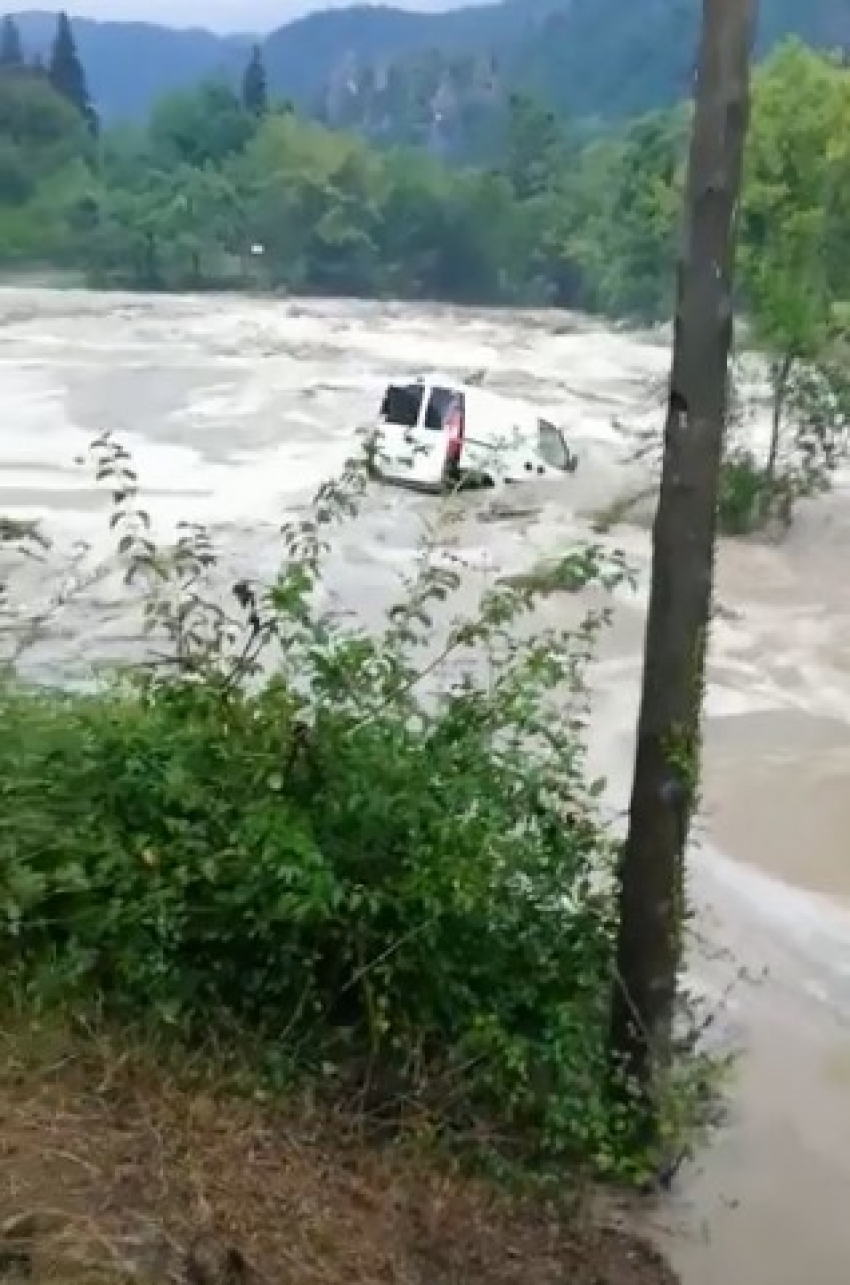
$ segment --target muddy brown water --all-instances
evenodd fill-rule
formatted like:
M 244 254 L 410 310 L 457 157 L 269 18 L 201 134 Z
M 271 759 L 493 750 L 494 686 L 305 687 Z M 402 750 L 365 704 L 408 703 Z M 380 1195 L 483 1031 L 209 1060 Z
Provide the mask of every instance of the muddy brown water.
M 531 398 L 565 426 L 581 458 L 579 473 L 564 483 L 463 499 L 443 539 L 468 562 L 467 599 L 500 572 L 520 570 L 587 533 L 592 517 L 647 479 L 623 460 L 630 451 L 622 427 L 657 422 L 645 386 L 665 373 L 669 353 L 661 337 L 609 332 L 580 318 L 334 302 L 294 304 L 211 298 L 163 299 L 12 289 L 0 292 L 0 514 L 40 519 L 60 550 L 85 539 L 93 548 L 75 572 L 82 578 L 107 548 L 104 499 L 77 460 L 97 432 L 114 430 L 133 452 L 155 522 L 168 532 L 179 518 L 207 522 L 223 549 L 226 573 L 272 574 L 280 554 L 277 528 L 347 456 L 355 428 L 373 412 L 382 379 L 404 371 L 488 369 L 492 386 Z M 727 1124 L 687 1170 L 653 1221 L 689 1285 L 847 1285 L 850 1257 L 850 756 L 850 494 L 842 478 L 834 494 L 806 507 L 786 542 L 724 542 L 718 554 L 718 597 L 707 700 L 704 805 L 691 866 L 706 947 L 693 962 L 695 982 L 720 1003 L 719 1030 L 742 1054 Z M 591 759 L 608 778 L 611 813 L 621 817 L 628 798 L 649 554 L 646 513 L 610 533 L 638 571 L 638 591 L 621 593 L 596 666 Z M 367 620 L 378 620 L 398 575 L 411 566 L 424 525 L 434 521 L 435 501 L 396 492 L 371 492 L 360 520 L 341 534 L 328 571 L 328 594 Z M 41 677 L 75 678 L 138 648 L 138 616 L 108 574 L 69 599 L 25 664 Z M 67 587 L 67 563 L 56 554 L 15 567 L 12 605 L 23 618 Z M 543 614 L 562 621 L 582 605 L 562 597 L 548 600 Z M 760 980 L 740 982 L 721 1000 L 741 969 Z

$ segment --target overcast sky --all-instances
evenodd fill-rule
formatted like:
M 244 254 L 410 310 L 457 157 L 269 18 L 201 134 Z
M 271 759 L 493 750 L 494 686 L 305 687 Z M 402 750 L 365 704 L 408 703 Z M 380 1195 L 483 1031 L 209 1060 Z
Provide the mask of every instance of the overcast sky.
M 341 7 L 352 0 L 77 0 L 68 5 L 69 13 L 82 16 L 115 19 L 142 19 L 174 26 L 202 26 L 219 31 L 240 31 L 269 30 L 312 9 Z M 399 7 L 432 11 L 455 7 L 470 0 L 392 0 Z

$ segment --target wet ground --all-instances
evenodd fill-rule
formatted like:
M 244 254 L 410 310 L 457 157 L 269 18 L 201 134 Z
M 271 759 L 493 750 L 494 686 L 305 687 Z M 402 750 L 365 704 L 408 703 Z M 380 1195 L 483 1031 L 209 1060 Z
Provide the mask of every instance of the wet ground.
M 450 541 L 470 562 L 469 594 L 501 571 L 518 571 L 586 534 L 594 516 L 646 480 L 623 460 L 632 449 L 620 425 L 651 421 L 646 385 L 664 374 L 669 356 L 663 337 L 614 334 L 575 318 L 334 303 L 290 304 L 213 298 L 169 300 L 10 290 L 0 292 L 0 515 L 41 519 L 59 547 L 81 538 L 106 549 L 105 498 L 76 460 L 97 433 L 112 429 L 134 454 L 156 524 L 167 529 L 180 519 L 209 522 L 221 545 L 228 573 L 272 574 L 279 557 L 278 527 L 350 453 L 354 429 L 371 415 L 385 376 L 429 367 L 463 373 L 486 367 L 491 385 L 533 399 L 567 430 L 580 458 L 579 474 L 562 483 L 467 497 L 456 503 Z M 692 867 L 704 932 L 713 944 L 695 963 L 700 984 L 719 996 L 742 968 L 760 981 L 739 983 L 724 1004 L 720 1029 L 745 1050 L 727 1127 L 682 1179 L 674 1201 L 657 1218 L 687 1285 L 802 1285 L 846 1285 L 850 1248 L 850 697 L 850 593 L 845 572 L 850 536 L 850 496 L 843 487 L 804 510 L 786 542 L 724 542 L 718 557 L 718 612 L 712 640 L 706 728 L 705 805 Z M 607 537 L 626 550 L 640 577 L 636 593 L 622 593 L 598 662 L 592 757 L 610 781 L 609 804 L 618 813 L 627 803 L 649 551 L 645 513 Z M 437 502 L 398 491 L 375 491 L 338 546 L 329 570 L 329 591 L 368 618 L 377 618 L 398 574 L 408 567 Z M 74 676 L 136 647 L 137 620 L 108 576 L 71 601 L 26 660 L 35 673 Z M 57 558 L 16 570 L 14 601 L 23 613 L 37 612 L 62 582 Z M 576 600 L 556 597 L 544 609 L 555 616 L 577 611 Z

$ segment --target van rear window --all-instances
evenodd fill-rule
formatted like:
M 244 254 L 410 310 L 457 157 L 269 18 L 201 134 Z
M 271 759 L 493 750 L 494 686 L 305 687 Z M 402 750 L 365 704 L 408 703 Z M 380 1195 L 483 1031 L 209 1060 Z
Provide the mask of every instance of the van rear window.
M 387 387 L 380 410 L 380 415 L 386 422 L 408 428 L 417 426 L 425 387 L 417 384 L 410 385 L 391 385 Z
M 461 395 L 453 389 L 438 387 L 434 387 L 431 391 L 424 424 L 426 429 L 440 430 L 444 428 L 452 411 L 460 407 Z

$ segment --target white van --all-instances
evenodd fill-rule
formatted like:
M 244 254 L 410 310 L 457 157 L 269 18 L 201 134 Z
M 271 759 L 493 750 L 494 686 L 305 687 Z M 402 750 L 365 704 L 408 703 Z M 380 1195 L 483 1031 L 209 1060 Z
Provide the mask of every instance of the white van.
M 574 473 L 578 461 L 568 448 L 561 431 L 526 404 L 471 384 L 462 384 L 449 380 L 431 381 L 415 378 L 393 381 L 385 390 L 379 413 L 375 445 L 375 469 L 385 480 L 429 490 L 441 490 L 472 482 L 487 485 Z

